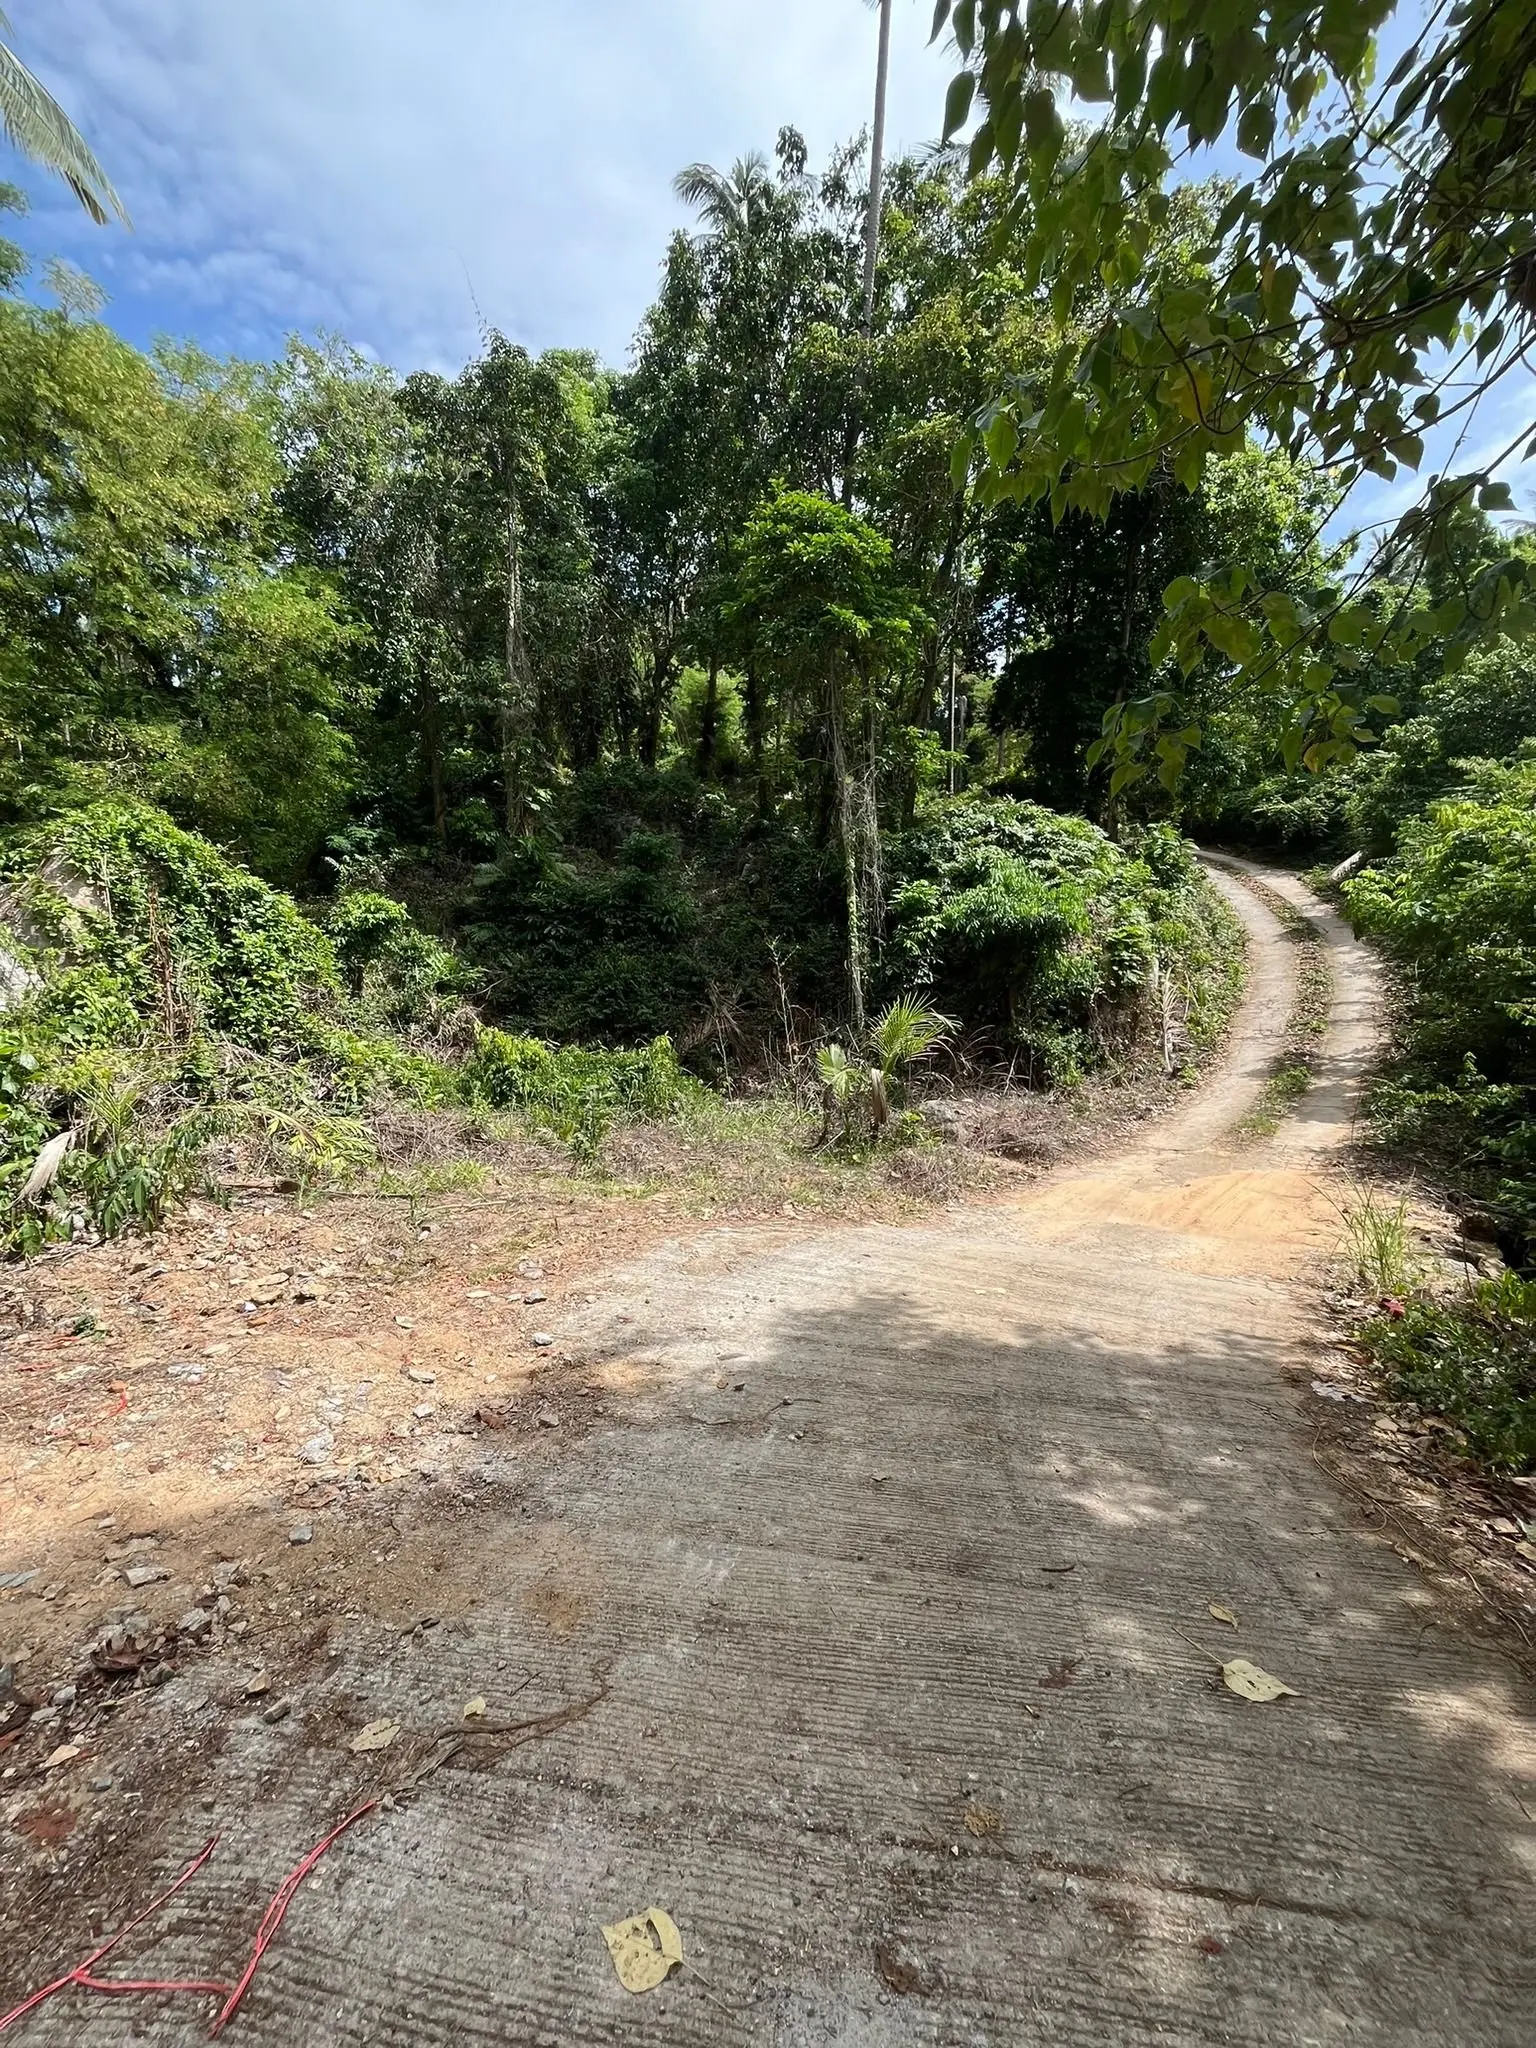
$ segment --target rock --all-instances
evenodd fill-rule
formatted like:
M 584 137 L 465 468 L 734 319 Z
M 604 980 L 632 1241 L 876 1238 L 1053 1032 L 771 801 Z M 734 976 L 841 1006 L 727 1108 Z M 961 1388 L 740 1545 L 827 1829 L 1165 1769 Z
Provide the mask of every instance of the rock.
M 156 1688 L 163 1686 L 175 1676 L 173 1667 L 168 1662 L 158 1662 L 146 1667 L 143 1672 L 143 1679 L 146 1686 Z
M 292 1700 L 285 1697 L 274 1702 L 265 1709 L 262 1718 L 267 1725 L 276 1725 L 288 1717 L 292 1710 Z
M 110 1792 L 113 1788 L 113 1779 L 107 1775 L 90 1780 L 89 1789 L 95 1793 L 103 1793 Z
M 520 1277 L 533 1282 L 544 1279 L 544 1270 L 541 1262 L 533 1258 L 526 1258 L 519 1261 L 516 1270 Z
M 535 1305 L 547 1301 L 547 1295 L 541 1291 L 531 1291 L 523 1295 L 522 1299 L 526 1305 Z
M 434 1385 L 436 1381 L 436 1375 L 433 1371 L 412 1367 L 407 1370 L 407 1377 L 411 1382 L 422 1385 Z
M 242 1586 L 247 1583 L 247 1574 L 243 1563 L 236 1561 L 218 1563 L 215 1567 L 213 1575 L 215 1584 L 221 1591 L 229 1588 Z
M 56 1708 L 65 1709 L 75 1705 L 78 1696 L 77 1687 L 71 1683 L 57 1689 L 52 1695 L 51 1704 Z
M 531 1341 L 535 1348 L 549 1348 L 556 1342 L 552 1334 L 545 1332 L 534 1332 Z
M 181 1616 L 177 1624 L 178 1633 L 197 1640 L 206 1636 L 213 1627 L 214 1616 L 206 1608 L 194 1607 Z
M 312 1466 L 319 1466 L 329 1461 L 334 1447 L 334 1437 L 330 1430 L 322 1430 L 306 1440 L 300 1447 L 298 1454 L 299 1461 Z
M 423 1420 L 432 1416 L 436 1411 L 432 1403 L 423 1403 L 413 1407 L 412 1414 L 418 1420 Z
M 540 1427 L 549 1428 L 558 1428 L 560 1424 L 560 1419 L 558 1414 L 552 1407 L 546 1406 L 537 1410 L 536 1421 Z
M 306 1545 L 312 1541 L 314 1532 L 312 1524 L 302 1523 L 290 1528 L 288 1540 L 293 1545 Z
M 254 1675 L 244 1688 L 244 1697 L 251 1699 L 262 1697 L 270 1691 L 271 1681 L 267 1671 L 263 1670 Z
M 169 1570 L 162 1566 L 143 1564 L 127 1567 L 122 1575 L 128 1586 L 133 1589 L 139 1589 L 151 1584 L 167 1580 L 170 1576 Z

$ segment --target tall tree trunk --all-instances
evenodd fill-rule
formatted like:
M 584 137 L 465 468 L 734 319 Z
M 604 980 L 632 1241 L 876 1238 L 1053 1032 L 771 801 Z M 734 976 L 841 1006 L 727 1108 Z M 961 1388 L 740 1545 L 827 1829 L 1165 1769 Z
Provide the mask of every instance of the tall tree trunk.
M 841 694 L 830 680 L 827 686 L 827 722 L 830 757 L 837 809 L 845 894 L 850 1008 L 852 1028 L 856 1038 L 862 1042 L 866 1029 L 865 991 L 867 978 L 866 945 L 860 883 L 860 819 L 856 814 L 843 734 Z
M 446 808 L 441 749 L 441 706 L 429 663 L 423 663 L 420 670 L 421 738 L 431 797 L 434 834 L 440 846 L 446 846 Z
M 504 684 L 501 708 L 501 728 L 505 831 L 514 837 L 524 829 L 527 816 L 525 779 L 527 750 L 532 735 L 533 695 L 524 631 L 519 500 L 515 488 L 509 493 L 506 527 L 506 606 L 504 656 Z
M 701 779 L 708 780 L 714 769 L 718 720 L 718 657 L 712 652 L 709 658 L 706 694 L 703 708 L 697 755 L 697 773 Z
M 880 15 L 875 102 L 871 146 L 870 181 L 865 246 L 863 327 L 866 338 L 872 334 L 883 181 L 883 156 L 892 0 L 880 0 Z
M 756 785 L 757 814 L 760 820 L 767 820 L 770 808 L 770 796 L 766 771 L 764 743 L 764 710 L 760 683 L 754 668 L 749 663 L 745 672 L 745 706 L 749 748 Z

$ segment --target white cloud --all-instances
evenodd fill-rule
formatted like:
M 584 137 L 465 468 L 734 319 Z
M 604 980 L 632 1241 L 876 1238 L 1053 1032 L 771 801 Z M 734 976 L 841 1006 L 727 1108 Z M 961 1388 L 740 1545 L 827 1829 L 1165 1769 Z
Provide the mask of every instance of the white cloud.
M 877 17 L 858 0 L 589 0 L 580 8 L 530 0 L 205 0 L 13 0 L 15 43 L 86 129 L 135 219 L 135 234 L 92 230 L 64 194 L 27 165 L 15 171 L 35 199 L 28 245 L 69 255 L 108 287 L 111 316 L 138 339 L 161 329 L 234 350 L 272 350 L 287 330 L 331 327 L 401 366 L 454 366 L 475 346 L 476 312 L 532 347 L 589 345 L 619 362 L 655 284 L 668 231 L 684 217 L 669 191 L 672 172 L 695 157 L 725 163 L 792 123 L 805 131 L 815 161 L 869 120 Z M 890 124 L 892 146 L 920 145 L 937 131 L 950 60 L 926 47 L 927 0 L 896 0 Z

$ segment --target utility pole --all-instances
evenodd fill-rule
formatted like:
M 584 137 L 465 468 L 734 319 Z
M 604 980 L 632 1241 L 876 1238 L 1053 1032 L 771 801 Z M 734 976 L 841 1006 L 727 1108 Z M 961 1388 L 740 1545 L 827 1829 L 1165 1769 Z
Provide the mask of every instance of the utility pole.
M 871 160 L 865 250 L 863 328 L 866 339 L 872 335 L 883 178 L 883 156 L 892 0 L 879 0 L 880 12 L 876 88 L 871 146 Z

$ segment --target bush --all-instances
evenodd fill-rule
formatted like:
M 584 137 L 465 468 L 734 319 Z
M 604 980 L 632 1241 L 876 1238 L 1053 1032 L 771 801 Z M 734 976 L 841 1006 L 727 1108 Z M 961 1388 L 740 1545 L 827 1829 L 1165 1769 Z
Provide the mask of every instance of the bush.
M 435 939 L 417 927 L 404 903 L 380 892 L 354 889 L 337 897 L 327 920 L 327 929 L 354 1003 L 389 1029 L 401 1030 L 431 1021 L 445 999 L 464 986 L 466 978 L 452 954 Z
M 1155 969 L 1166 968 L 1183 990 L 1196 1040 L 1213 1030 L 1240 955 L 1232 943 L 1230 918 L 1211 896 L 1185 844 L 1165 828 L 1151 830 L 1128 852 L 1083 818 L 1058 815 L 1032 803 L 993 798 L 939 806 L 893 847 L 888 941 L 882 967 L 889 985 L 923 987 L 1006 1057 L 1023 1054 L 1029 1079 L 1051 1085 L 1071 1083 L 1134 1035 L 1145 1020 Z
M 460 937 L 479 974 L 480 1001 L 500 1023 L 554 1039 L 622 1046 L 664 1035 L 706 1061 L 724 1036 L 749 1060 L 783 1023 L 777 957 L 792 1001 L 817 1012 L 836 1005 L 842 986 L 841 914 L 835 860 L 781 821 L 756 819 L 744 805 L 679 768 L 656 770 L 617 764 L 584 771 L 557 799 L 549 817 L 550 843 L 522 843 L 479 871 L 460 914 Z
M 72 1043 L 110 1043 L 127 1036 L 133 1018 L 186 1038 L 202 1029 L 252 1047 L 299 1046 L 312 1040 L 314 1007 L 338 991 L 334 953 L 324 934 L 285 896 L 152 807 L 132 802 L 95 803 L 27 836 L 5 864 L 10 922 L 24 953 L 48 984 L 33 1013 L 38 1024 Z
M 662 1036 L 636 1051 L 600 1051 L 577 1047 L 555 1048 L 541 1041 L 491 1028 L 481 1031 L 474 1051 L 459 1072 L 460 1098 L 470 1105 L 512 1110 L 536 1128 L 547 1130 L 571 1145 L 578 1157 L 590 1158 L 616 1120 L 664 1122 L 705 1097 L 703 1087 L 681 1070 L 671 1041 Z
M 1536 1286 L 1508 1273 L 1496 1281 L 1480 1281 L 1466 1299 L 1448 1303 L 1425 1299 L 1408 1301 L 1401 1317 L 1376 1319 L 1363 1331 L 1363 1341 L 1386 1375 L 1389 1392 L 1455 1424 L 1473 1458 L 1490 1469 L 1521 1474 L 1536 1470 Z
M 1392 862 L 1362 871 L 1344 890 L 1349 912 L 1362 929 L 1378 935 L 1409 974 L 1409 1045 L 1406 1063 L 1376 1091 L 1375 1106 L 1399 1144 L 1417 1142 L 1485 1185 L 1522 1231 L 1536 1233 L 1536 757 L 1510 764 L 1466 763 L 1467 791 L 1403 826 Z

